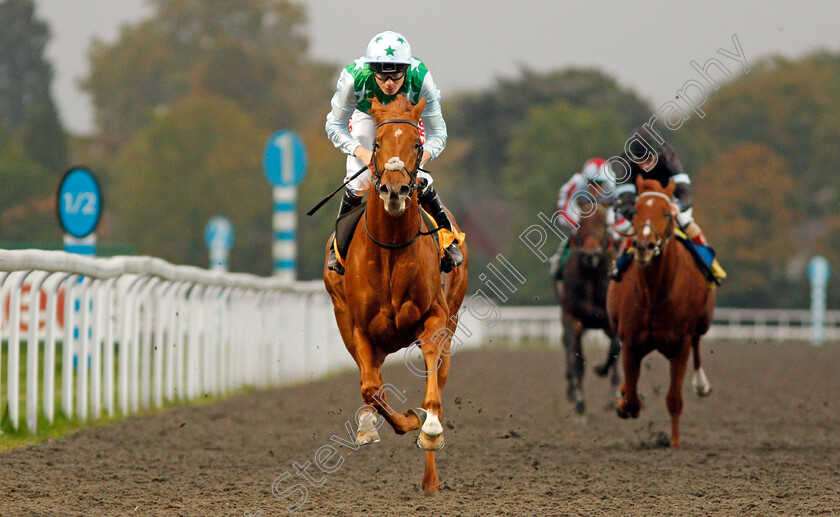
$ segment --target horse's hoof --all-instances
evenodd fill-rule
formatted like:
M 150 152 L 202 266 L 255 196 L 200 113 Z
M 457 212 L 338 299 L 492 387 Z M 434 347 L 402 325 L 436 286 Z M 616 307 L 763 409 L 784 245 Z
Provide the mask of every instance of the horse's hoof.
M 578 400 L 575 405 L 575 409 L 577 414 L 582 416 L 585 412 L 585 404 L 584 400 Z
M 692 378 L 692 386 L 696 394 L 700 397 L 704 397 L 709 395 L 712 391 L 712 387 L 707 378 L 702 368 L 701 367 L 693 373 Z
M 425 409 L 419 408 L 412 408 L 414 409 L 409 409 L 407 413 L 411 415 L 417 416 L 420 421 L 421 427 L 425 422 L 428 415 Z
M 609 365 L 608 367 L 605 363 L 604 365 L 595 366 L 593 369 L 596 374 L 600 377 L 606 377 L 609 371 Z
M 639 417 L 640 408 L 630 408 L 628 403 L 622 398 L 618 400 L 616 409 L 619 417 L 623 419 L 632 418 L 634 419 Z
M 376 425 L 378 419 L 377 415 L 368 412 L 362 416 L 356 438 L 359 445 L 363 445 L 380 442 L 380 439 Z
M 361 432 L 357 433 L 357 443 L 360 445 L 365 445 L 369 444 L 378 443 L 380 439 L 378 432 L 374 430 L 373 432 Z
M 428 451 L 437 451 L 443 448 L 445 445 L 444 435 L 442 433 L 438 435 L 434 436 L 429 435 L 421 431 L 418 437 L 417 442 L 418 447 Z

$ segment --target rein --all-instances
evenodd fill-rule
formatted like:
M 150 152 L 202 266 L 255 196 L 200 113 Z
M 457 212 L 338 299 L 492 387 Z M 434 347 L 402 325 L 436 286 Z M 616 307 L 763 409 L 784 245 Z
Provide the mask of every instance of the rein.
M 440 231 L 443 227 L 440 226 L 434 230 L 423 232 L 422 229 L 422 217 L 420 214 L 420 209 L 418 206 L 418 215 L 420 215 L 418 222 L 418 230 L 414 237 L 407 242 L 396 244 L 383 243 L 372 236 L 367 226 L 367 218 L 366 213 L 363 222 L 366 235 L 376 244 L 381 247 L 388 249 L 399 249 L 407 247 L 414 243 L 420 236 L 431 235 Z

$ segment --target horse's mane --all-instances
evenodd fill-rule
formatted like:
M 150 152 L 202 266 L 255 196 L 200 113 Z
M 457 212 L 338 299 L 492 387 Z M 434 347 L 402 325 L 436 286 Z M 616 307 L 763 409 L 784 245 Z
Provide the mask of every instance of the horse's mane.
M 370 108 L 370 113 L 374 118 L 377 124 L 385 120 L 400 118 L 404 118 L 405 114 L 411 111 L 414 106 L 404 95 L 399 94 L 395 99 L 386 105 L 382 105 L 375 101 Z

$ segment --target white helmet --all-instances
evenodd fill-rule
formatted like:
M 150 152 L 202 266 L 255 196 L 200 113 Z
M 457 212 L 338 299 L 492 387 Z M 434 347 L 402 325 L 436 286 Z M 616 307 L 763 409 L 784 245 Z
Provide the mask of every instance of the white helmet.
M 365 58 L 365 62 L 372 66 L 376 71 L 385 72 L 396 72 L 401 69 L 405 69 L 410 65 L 412 57 L 410 46 L 408 42 L 401 34 L 391 31 L 386 31 L 378 34 L 371 39 L 367 47 Z
M 581 172 L 585 179 L 591 181 L 598 183 L 605 183 L 609 185 L 612 185 L 614 178 L 613 174 L 608 169 L 609 165 L 604 159 L 598 158 L 591 158 L 585 162 Z

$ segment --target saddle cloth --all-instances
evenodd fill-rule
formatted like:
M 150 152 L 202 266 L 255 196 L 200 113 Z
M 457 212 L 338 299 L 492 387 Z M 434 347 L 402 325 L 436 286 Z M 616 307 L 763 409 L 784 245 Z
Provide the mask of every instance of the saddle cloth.
M 690 252 L 698 267 L 704 275 L 707 281 L 720 285 L 720 281 L 728 276 L 716 259 L 714 249 L 708 246 L 695 243 L 689 238 L 680 229 L 675 229 L 675 234 L 677 238 L 686 248 Z
M 339 218 L 336 223 L 335 237 L 332 244 L 336 252 L 337 259 L 344 267 L 344 259 L 347 255 L 351 240 L 358 224 L 365 212 L 366 201 L 361 204 Z M 459 244 L 465 240 L 465 234 L 459 231 L 457 235 L 444 228 L 438 230 L 438 226 L 431 215 L 421 208 L 420 213 L 436 244 L 439 251 L 439 259 L 444 256 L 446 248 L 457 239 Z

